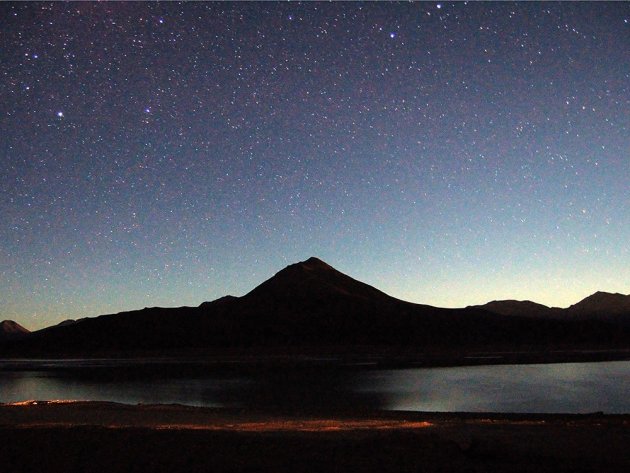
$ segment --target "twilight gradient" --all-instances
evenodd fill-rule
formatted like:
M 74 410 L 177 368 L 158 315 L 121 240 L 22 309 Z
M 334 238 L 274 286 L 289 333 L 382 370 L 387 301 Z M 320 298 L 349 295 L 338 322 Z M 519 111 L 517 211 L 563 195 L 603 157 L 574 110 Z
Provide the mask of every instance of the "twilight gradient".
M 114 2 L 43 3 L 0 3 L 0 319 L 13 319 L 33 330 L 71 318 L 156 306 L 195 305 L 227 294 L 242 295 L 284 266 L 316 255 L 343 272 L 403 299 L 440 306 L 462 306 L 506 298 L 526 299 L 565 307 L 597 290 L 630 293 L 630 3 L 270 3 L 135 3 Z

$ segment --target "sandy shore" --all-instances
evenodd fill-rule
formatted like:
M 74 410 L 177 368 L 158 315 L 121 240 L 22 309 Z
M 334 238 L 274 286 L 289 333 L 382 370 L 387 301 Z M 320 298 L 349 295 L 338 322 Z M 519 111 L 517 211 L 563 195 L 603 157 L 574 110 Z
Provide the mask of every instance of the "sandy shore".
M 456 472 L 625 472 L 630 471 L 630 415 L 617 416 L 593 415 L 456 414 L 384 412 L 333 416 L 281 416 L 253 412 L 172 406 L 131 406 L 108 403 L 30 403 L 0 406 L 0 463 L 4 471 L 79 472 L 159 471 L 214 472 L 277 471 Z

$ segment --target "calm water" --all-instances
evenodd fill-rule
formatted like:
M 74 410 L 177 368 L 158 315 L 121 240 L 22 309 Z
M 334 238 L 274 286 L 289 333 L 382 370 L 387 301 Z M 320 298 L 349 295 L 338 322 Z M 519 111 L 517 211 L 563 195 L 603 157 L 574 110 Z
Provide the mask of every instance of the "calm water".
M 175 364 L 168 368 L 129 370 L 122 365 L 94 366 L 82 364 L 76 360 L 12 366 L 0 362 L 0 402 L 13 402 L 31 399 L 42 400 L 61 399 L 110 401 L 134 404 L 141 403 L 176 403 L 190 405 L 220 407 L 242 407 L 273 410 L 319 411 L 323 410 L 370 409 L 424 411 L 523 412 L 544 413 L 548 412 L 579 413 L 602 411 L 608 413 L 630 413 L 630 361 L 589 363 L 572 363 L 537 365 L 518 365 L 382 370 L 370 370 L 354 368 L 265 369 L 261 371 L 237 370 L 216 372 L 209 365 L 201 370 L 179 370 Z

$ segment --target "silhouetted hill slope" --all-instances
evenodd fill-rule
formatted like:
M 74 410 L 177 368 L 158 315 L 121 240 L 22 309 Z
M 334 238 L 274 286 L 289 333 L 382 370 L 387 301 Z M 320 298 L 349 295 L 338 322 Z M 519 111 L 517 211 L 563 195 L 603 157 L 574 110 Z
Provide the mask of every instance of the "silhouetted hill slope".
M 630 295 L 625 295 L 617 293 L 609 293 L 599 291 L 571 306 L 567 310 L 573 314 L 607 314 L 612 316 L 620 314 L 625 314 L 630 313 Z
M 529 301 L 504 300 L 491 302 L 478 306 L 471 306 L 489 311 L 496 314 L 511 316 L 545 318 L 554 318 L 570 320 L 595 321 L 605 321 L 621 325 L 630 325 L 630 296 L 617 293 L 597 292 L 566 309 L 552 308 Z
M 316 343 L 338 343 L 351 339 L 368 341 L 366 336 L 377 337 L 384 327 L 388 330 L 412 311 L 424 307 L 433 311 L 442 310 L 412 304 L 398 300 L 364 283 L 358 281 L 340 272 L 318 259 L 312 258 L 306 261 L 288 266 L 244 296 L 235 300 L 227 308 L 230 321 L 238 323 L 238 335 L 254 340 L 273 340 L 277 343 L 290 344 L 307 342 Z M 206 307 L 211 314 L 215 306 Z
M 93 318 L 84 318 L 71 323 L 57 325 L 33 332 L 19 344 L 38 352 L 91 353 L 126 351 L 137 351 L 186 347 L 189 339 L 198 335 L 198 327 L 197 309 L 186 307 L 179 308 L 146 308 L 141 310 L 105 315 Z
M 356 280 L 336 270 L 324 262 L 312 256 L 306 261 L 288 266 L 244 296 L 243 299 L 251 303 L 276 304 L 296 303 L 300 305 L 308 301 L 324 301 L 332 297 L 347 297 L 357 300 L 365 300 L 391 303 L 395 299 L 369 285 Z
M 532 317 L 551 317 L 558 314 L 559 309 L 550 307 L 527 300 L 523 301 L 515 300 L 494 300 L 483 305 L 469 306 L 485 310 L 497 314 L 509 316 Z
M 5 320 L 0 323 L 0 341 L 5 340 L 13 340 L 21 338 L 25 336 L 31 332 L 16 322 L 11 320 Z
M 569 346 L 630 346 L 630 328 L 620 328 L 605 321 L 577 320 L 557 320 L 545 318 L 507 317 L 480 308 L 444 309 L 401 301 L 340 272 L 317 258 L 311 258 L 303 262 L 288 266 L 242 297 L 226 296 L 198 307 L 152 308 L 79 320 L 34 332 L 23 340 L 3 343 L 3 353 L 78 354 L 179 351 L 192 349 L 218 352 L 235 349 L 266 349 L 334 347 L 350 350 L 364 346 L 398 349 L 430 350 L 434 349 L 465 350 L 474 347 L 512 349 L 531 346 L 554 348 Z

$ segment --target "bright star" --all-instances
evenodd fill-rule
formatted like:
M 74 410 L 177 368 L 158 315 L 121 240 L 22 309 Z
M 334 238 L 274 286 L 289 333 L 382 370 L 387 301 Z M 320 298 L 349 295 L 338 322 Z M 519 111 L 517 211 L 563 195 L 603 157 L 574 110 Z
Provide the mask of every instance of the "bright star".
M 390 38 L 394 39 L 396 36 L 397 35 L 393 32 L 392 31 L 389 35 Z
M 64 113 L 61 111 L 59 111 L 56 113 L 57 117 L 62 118 L 64 117 Z

